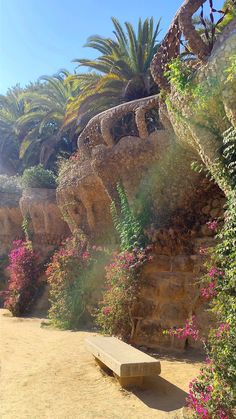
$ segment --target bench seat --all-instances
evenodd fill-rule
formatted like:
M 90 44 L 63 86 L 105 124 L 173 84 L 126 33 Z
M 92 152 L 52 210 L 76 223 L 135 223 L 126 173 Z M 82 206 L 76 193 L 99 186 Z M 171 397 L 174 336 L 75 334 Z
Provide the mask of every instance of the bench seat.
M 130 385 L 142 385 L 144 376 L 159 375 L 161 371 L 160 362 L 154 358 L 129 345 L 114 337 L 93 336 L 86 339 L 86 345 L 88 349 L 93 355 L 101 367 L 105 366 L 112 370 L 122 386 L 126 387 Z

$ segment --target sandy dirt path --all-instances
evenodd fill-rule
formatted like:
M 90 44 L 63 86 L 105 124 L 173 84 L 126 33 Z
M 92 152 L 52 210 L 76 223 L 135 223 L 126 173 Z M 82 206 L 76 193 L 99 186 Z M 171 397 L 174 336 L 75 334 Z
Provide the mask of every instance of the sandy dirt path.
M 101 371 L 85 348 L 84 339 L 91 333 L 85 332 L 58 331 L 46 327 L 41 328 L 41 320 L 35 318 L 21 319 L 6 317 L 6 311 L 0 309 L 0 357 L 1 361 L 0 380 L 0 419 L 80 419 L 101 418 L 105 419 L 152 418 L 183 418 L 182 409 L 186 395 L 189 380 L 195 376 L 198 372 L 200 364 L 174 360 L 161 360 L 162 373 L 152 386 L 145 390 L 137 390 L 132 393 L 123 391 L 113 377 L 105 375 Z

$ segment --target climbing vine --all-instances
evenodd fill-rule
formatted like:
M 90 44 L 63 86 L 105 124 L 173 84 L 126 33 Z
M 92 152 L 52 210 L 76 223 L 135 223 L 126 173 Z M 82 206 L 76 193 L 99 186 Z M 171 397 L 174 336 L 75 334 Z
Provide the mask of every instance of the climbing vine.
M 120 252 L 115 252 L 111 262 L 106 268 L 106 275 L 105 288 L 102 301 L 97 314 L 97 322 L 104 333 L 116 335 L 130 341 L 134 332 L 134 318 L 137 313 L 139 297 L 139 292 L 142 284 L 140 275 L 142 266 L 151 258 L 150 254 L 151 246 L 145 246 L 146 240 L 140 220 L 133 212 L 129 204 L 124 188 L 118 184 L 117 188 L 119 199 L 119 210 L 113 202 L 111 206 L 111 211 L 115 227 L 118 233 L 120 241 Z

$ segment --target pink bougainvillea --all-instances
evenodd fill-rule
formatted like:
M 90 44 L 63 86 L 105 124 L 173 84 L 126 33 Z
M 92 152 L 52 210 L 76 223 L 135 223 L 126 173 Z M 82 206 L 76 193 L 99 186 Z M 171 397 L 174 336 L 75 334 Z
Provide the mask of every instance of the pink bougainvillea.
M 213 232 L 217 230 L 218 226 L 218 224 L 217 220 L 212 220 L 214 221 L 210 221 L 206 223 L 209 229 L 209 230 L 213 231 Z
M 140 288 L 141 285 L 140 270 L 144 264 L 152 259 L 150 252 L 152 248 L 149 246 L 143 249 L 135 248 L 130 251 L 124 251 L 120 253 L 114 253 L 111 263 L 106 268 L 106 277 L 105 290 L 99 311 L 97 315 L 97 322 L 105 333 L 113 334 L 125 338 L 129 340 L 132 328 L 132 319 L 133 311 L 137 302 Z
M 216 286 L 216 281 L 211 281 L 213 282 L 210 282 L 204 287 L 200 289 L 200 291 L 201 295 L 204 299 L 209 300 L 216 296 L 217 295 Z
M 174 328 L 176 327 L 164 331 L 164 334 L 167 334 L 171 336 L 175 336 L 179 339 L 185 339 L 189 337 L 192 337 L 194 341 L 198 340 L 199 336 L 199 331 L 196 326 L 195 322 L 197 317 L 193 316 L 191 318 L 187 320 L 183 328 Z
M 229 396 L 229 390 L 228 386 L 225 382 L 221 382 L 215 381 L 215 375 L 214 364 L 208 361 L 205 366 L 201 368 L 199 376 L 191 381 L 189 385 L 189 392 L 187 400 L 187 406 L 191 408 L 196 414 L 200 419 L 229 419 L 227 404 Z
M 14 315 L 18 316 L 28 312 L 31 307 L 38 289 L 39 285 L 38 255 L 35 252 L 32 247 L 32 242 L 19 240 L 13 242 L 13 248 L 10 253 L 9 256 L 10 265 L 7 267 L 10 273 L 10 277 L 8 281 L 8 287 L 5 298 L 4 307 L 10 310 Z

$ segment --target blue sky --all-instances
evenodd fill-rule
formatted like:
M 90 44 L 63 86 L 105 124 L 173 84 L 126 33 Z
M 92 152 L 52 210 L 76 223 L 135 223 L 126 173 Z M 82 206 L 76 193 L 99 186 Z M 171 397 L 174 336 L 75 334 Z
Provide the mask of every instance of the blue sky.
M 115 16 L 122 22 L 129 21 L 135 25 L 139 17 L 145 18 L 153 16 L 157 20 L 162 16 L 160 40 L 164 34 L 172 18 L 183 0 L 101 0 L 0 0 L 0 93 L 5 93 L 7 88 L 19 83 L 22 87 L 30 81 L 35 81 L 41 75 L 50 75 L 55 73 L 58 69 L 65 68 L 72 71 L 76 65 L 70 62 L 75 58 L 92 58 L 92 51 L 82 47 L 91 34 L 98 34 L 104 36 L 111 36 L 112 30 L 111 16 Z M 215 7 L 220 7 L 224 1 L 215 0 Z

